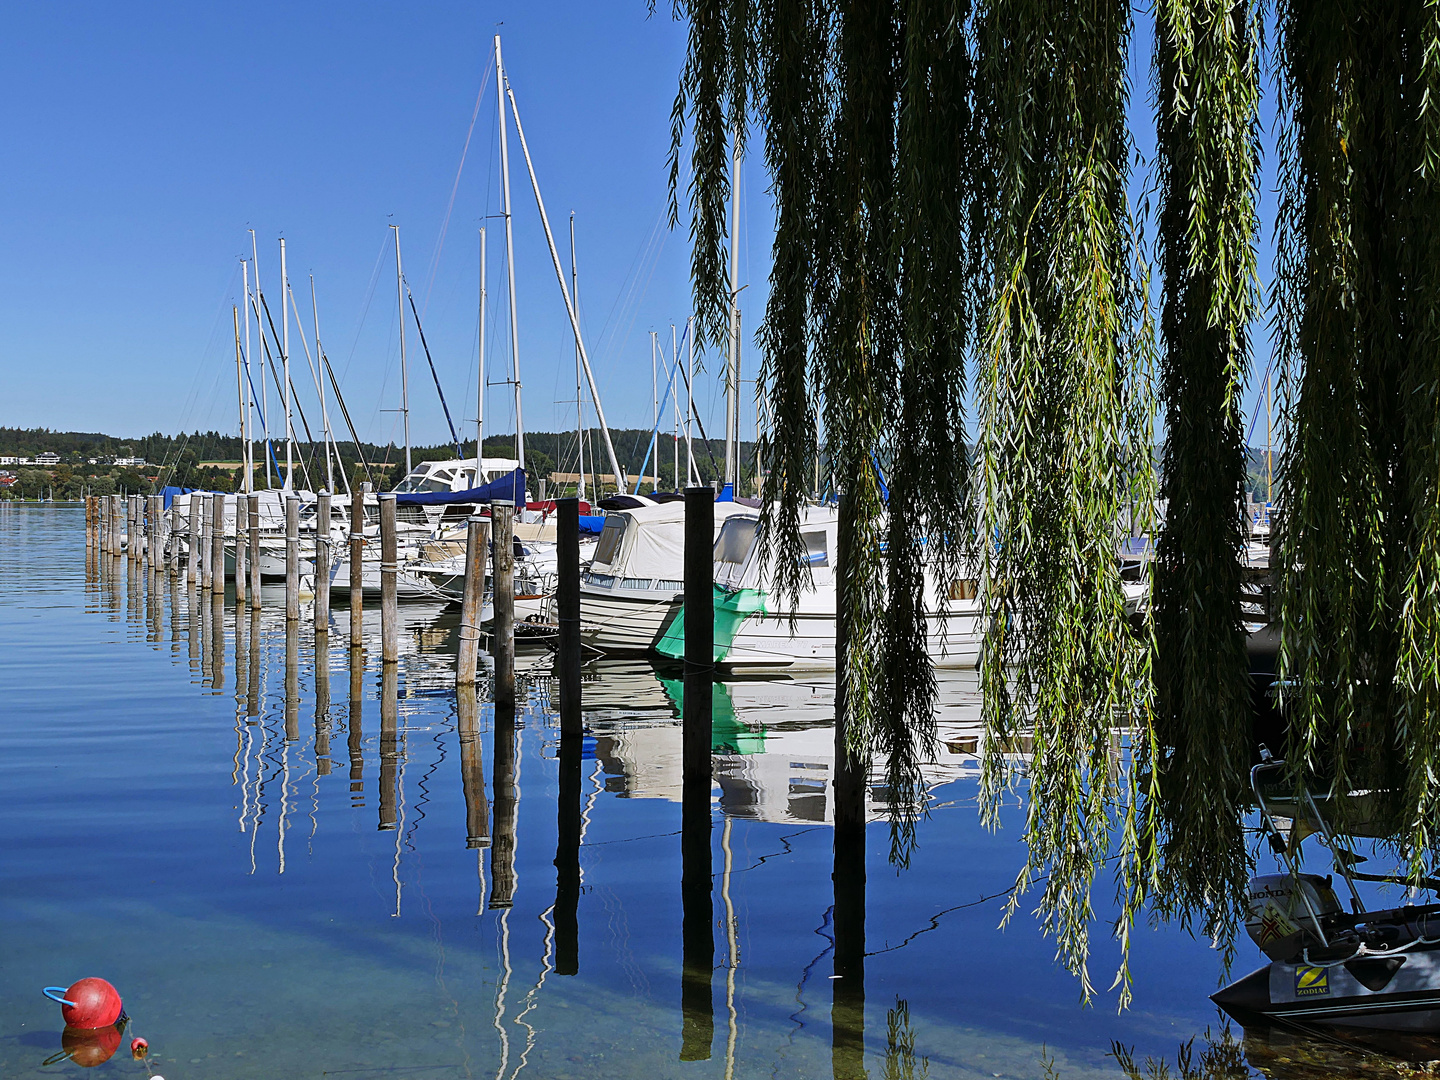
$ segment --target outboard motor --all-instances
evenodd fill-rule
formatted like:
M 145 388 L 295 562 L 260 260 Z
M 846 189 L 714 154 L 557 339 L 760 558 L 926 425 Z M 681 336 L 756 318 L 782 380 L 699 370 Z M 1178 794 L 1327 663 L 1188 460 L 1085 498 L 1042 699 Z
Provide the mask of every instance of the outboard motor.
M 1250 880 L 1248 891 L 1246 928 L 1251 938 L 1271 960 L 1288 961 L 1300 955 L 1302 949 L 1320 946 L 1325 942 L 1315 922 L 1343 911 L 1329 878 L 1311 874 L 1277 874 L 1258 876 Z

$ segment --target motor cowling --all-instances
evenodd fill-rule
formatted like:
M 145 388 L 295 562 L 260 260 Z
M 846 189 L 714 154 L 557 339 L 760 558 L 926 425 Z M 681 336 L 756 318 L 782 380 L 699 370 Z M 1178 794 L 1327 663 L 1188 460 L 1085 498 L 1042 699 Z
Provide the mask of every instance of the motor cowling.
M 1301 875 L 1278 874 L 1258 876 L 1252 879 L 1248 886 L 1246 929 L 1252 939 L 1270 959 L 1284 961 L 1294 959 L 1305 948 L 1320 945 L 1323 941 L 1317 930 L 1315 919 L 1341 913 L 1342 907 L 1328 877 L 1307 874 Z

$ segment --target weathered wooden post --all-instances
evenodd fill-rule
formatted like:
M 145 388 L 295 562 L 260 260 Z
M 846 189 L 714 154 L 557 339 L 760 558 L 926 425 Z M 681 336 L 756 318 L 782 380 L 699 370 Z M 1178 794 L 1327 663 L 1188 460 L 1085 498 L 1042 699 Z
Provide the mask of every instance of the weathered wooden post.
M 94 497 L 96 517 L 97 539 L 99 550 L 102 555 L 108 553 L 109 539 L 107 531 L 108 523 L 108 508 L 104 497 Z
M 139 546 L 138 537 L 138 529 L 136 523 L 136 496 L 129 495 L 125 497 L 126 531 L 126 559 L 128 563 L 134 563 Z
M 163 496 L 153 495 L 147 498 L 148 535 L 147 540 L 147 557 L 152 574 L 157 573 L 163 561 L 164 545 L 164 521 Z
M 398 558 L 396 528 L 396 498 L 394 494 L 386 493 L 379 495 L 381 547 L 381 605 L 382 627 L 382 663 L 389 664 L 398 661 L 398 631 L 397 586 Z
M 370 483 L 364 483 L 352 489 L 349 549 L 349 568 L 350 644 L 352 649 L 360 649 L 363 644 L 363 572 L 364 538 L 364 495 L 370 491 Z
M 316 634 L 325 634 L 328 640 L 330 613 L 330 552 L 331 496 L 327 490 L 318 494 L 315 540 L 314 563 L 314 627 Z
M 208 592 L 211 587 L 211 581 L 213 573 L 211 539 L 213 497 L 208 494 L 202 496 L 200 508 L 200 533 L 197 546 L 199 582 L 199 586 L 202 592 Z
M 224 549 L 225 531 L 224 517 L 225 511 L 225 494 L 217 493 L 211 498 L 212 516 L 209 566 L 211 581 L 211 590 L 214 595 L 223 595 L 225 587 L 225 553 Z
M 286 564 L 285 593 L 286 616 L 287 622 L 299 621 L 300 615 L 299 586 L 299 514 L 300 506 L 298 497 L 292 494 L 285 498 L 285 542 Z
M 491 507 L 493 542 L 493 597 L 492 650 L 494 657 L 494 699 L 497 709 L 513 709 L 515 704 L 514 571 L 513 534 L 514 502 L 496 500 Z
M 711 821 L 711 744 L 713 673 L 713 542 L 714 492 L 708 487 L 692 487 L 685 490 L 684 589 L 684 676 L 682 754 L 682 1020 L 681 1061 L 709 1059 L 714 1029 L 711 981 L 714 963 Z
M 467 533 L 464 590 L 460 623 L 457 662 L 457 686 L 472 686 L 477 682 L 478 651 L 485 579 L 486 551 L 490 524 L 480 515 L 472 515 L 467 522 Z
M 195 585 L 199 579 L 199 565 L 201 505 L 202 495 L 196 491 L 189 494 L 186 548 L 186 579 L 188 585 Z
M 847 495 L 840 494 L 840 522 L 836 565 L 837 599 L 836 646 L 837 673 L 836 692 L 833 855 L 834 937 L 832 993 L 832 1063 L 834 1076 L 851 1080 L 863 1075 L 865 998 L 864 981 L 866 899 L 865 814 L 868 760 L 854 752 L 848 731 L 849 655 L 852 645 L 848 595 L 851 584 L 851 529 L 847 528 Z
M 234 520 L 234 566 L 235 598 L 237 611 L 248 602 L 248 547 L 247 516 L 248 500 L 243 493 L 237 493 L 235 497 Z
M 172 501 L 169 517 L 169 528 L 167 532 L 167 550 L 168 576 L 172 579 L 179 577 L 180 559 L 180 534 L 181 516 L 180 509 L 177 503 Z
M 581 705 L 581 671 L 578 498 L 564 498 L 557 501 L 558 580 L 557 597 L 558 644 L 557 661 L 562 736 L 568 734 L 578 736 L 582 734 Z
M 260 495 L 252 493 L 247 498 L 247 523 L 249 554 L 250 592 L 253 605 L 258 608 L 262 603 L 260 552 Z

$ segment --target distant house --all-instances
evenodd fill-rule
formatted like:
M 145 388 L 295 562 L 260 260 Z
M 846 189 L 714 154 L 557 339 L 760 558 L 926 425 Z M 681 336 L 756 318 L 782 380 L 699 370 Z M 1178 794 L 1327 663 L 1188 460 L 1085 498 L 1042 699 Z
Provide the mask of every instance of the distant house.
M 60 464 L 61 459 L 59 454 L 52 452 L 42 452 L 35 457 L 35 464 L 41 466 L 56 466 Z
M 0 456 L 0 465 L 10 465 L 19 464 L 21 459 L 16 456 Z
M 147 463 L 143 457 L 117 457 L 113 459 L 113 465 L 117 467 L 125 467 L 140 468 L 144 467 Z

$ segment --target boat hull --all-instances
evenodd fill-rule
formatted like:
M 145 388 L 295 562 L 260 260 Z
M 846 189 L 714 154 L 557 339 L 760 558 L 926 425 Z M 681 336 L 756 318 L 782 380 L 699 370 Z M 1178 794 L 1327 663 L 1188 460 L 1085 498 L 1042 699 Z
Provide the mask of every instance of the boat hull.
M 1259 1019 L 1292 1023 L 1321 1024 L 1389 1031 L 1440 1034 L 1440 952 L 1418 949 L 1393 957 L 1401 962 L 1389 975 L 1380 958 L 1368 958 L 1324 967 L 1275 961 L 1213 994 L 1212 1000 L 1242 1024 Z

